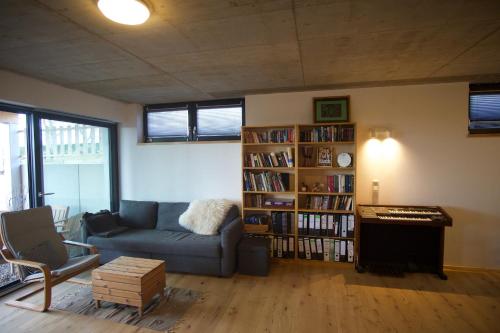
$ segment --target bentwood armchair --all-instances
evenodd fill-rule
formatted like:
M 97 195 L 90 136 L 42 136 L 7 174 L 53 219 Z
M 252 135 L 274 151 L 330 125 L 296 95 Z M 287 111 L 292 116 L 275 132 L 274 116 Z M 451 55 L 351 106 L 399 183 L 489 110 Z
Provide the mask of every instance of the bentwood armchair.
M 65 240 L 57 233 L 53 219 L 51 206 L 43 207 L 13 212 L 6 212 L 1 214 L 0 229 L 0 235 L 4 247 L 1 251 L 1 255 L 7 262 L 18 265 L 20 277 L 23 282 L 39 282 L 43 285 L 16 299 L 6 302 L 7 305 L 43 312 L 49 308 L 51 301 L 51 295 L 52 287 L 90 269 L 98 267 L 99 263 L 99 255 L 96 248 L 91 245 Z M 90 251 L 90 255 L 69 258 L 65 245 L 84 247 Z M 44 289 L 44 300 L 42 304 L 36 305 L 22 300 L 37 293 Z

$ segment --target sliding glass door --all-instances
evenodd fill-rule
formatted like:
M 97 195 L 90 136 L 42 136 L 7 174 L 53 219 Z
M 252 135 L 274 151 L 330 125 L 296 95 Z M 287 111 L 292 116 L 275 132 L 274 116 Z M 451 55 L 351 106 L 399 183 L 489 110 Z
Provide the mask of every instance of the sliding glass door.
M 43 192 L 38 193 L 43 205 L 51 205 L 53 209 L 56 227 L 67 239 L 81 241 L 80 219 L 85 212 L 94 212 L 104 209 L 111 209 L 110 150 L 109 129 L 105 127 L 95 126 L 77 122 L 63 121 L 41 118 L 42 164 L 42 170 Z
M 118 201 L 117 146 L 117 123 L 91 118 L 37 109 L 0 102 L 0 212 L 20 210 L 47 205 L 52 206 L 55 227 L 66 239 L 82 241 L 80 224 L 81 216 L 86 212 L 96 212 L 103 209 L 116 210 Z M 18 281 L 15 270 L 0 257 L 0 293 Z M 80 255 L 78 251 L 68 247 L 71 256 Z
M 0 212 L 9 211 L 15 211 L 29 208 L 30 204 L 30 195 L 28 165 L 27 132 L 27 117 L 25 113 L 8 112 L 0 110 Z M 18 280 L 13 267 L 5 262 L 0 257 L 0 288 L 13 284 Z M 4 245 L 0 242 L 0 247 Z

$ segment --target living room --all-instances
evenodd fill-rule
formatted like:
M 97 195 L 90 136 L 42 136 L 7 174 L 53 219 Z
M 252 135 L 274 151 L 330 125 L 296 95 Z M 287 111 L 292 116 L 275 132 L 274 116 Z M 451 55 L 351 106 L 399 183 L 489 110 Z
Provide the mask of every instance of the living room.
M 2 1 L 0 8 L 5 15 L 0 29 L 0 205 L 4 251 L 8 260 L 1 260 L 0 332 L 195 331 L 233 332 L 372 331 L 498 332 L 497 318 L 500 313 L 500 206 L 500 130 L 500 3 L 494 0 L 453 2 L 413 1 L 131 1 L 147 11 L 144 23 L 132 25 L 117 23 L 108 18 L 125 6 L 106 14 L 99 1 Z M 33 259 L 16 250 L 16 236 L 24 250 L 52 232 L 62 234 L 66 241 L 50 238 L 57 246 L 70 245 L 65 261 L 92 255 L 92 262 L 78 272 L 30 282 L 19 270 L 19 261 Z M 147 275 L 143 280 L 156 282 L 161 291 L 137 307 L 133 301 L 121 305 L 109 283 L 125 283 L 127 277 L 103 282 L 110 270 Z M 331 234 L 327 219 L 353 216 L 352 236 Z M 42 223 L 19 236 L 20 213 L 29 224 L 39 220 L 31 211 L 52 221 L 50 233 Z M 349 199 L 346 209 L 312 207 L 317 199 Z M 347 175 L 353 179 L 351 190 L 330 190 L 330 179 Z M 25 309 L 20 298 L 49 280 L 54 284 L 26 298 L 36 311 Z M 347 129 L 354 133 L 350 139 L 323 139 L 326 132 Z M 259 178 L 274 176 L 284 189 L 262 189 Z M 172 132 L 174 111 L 182 114 L 181 134 Z M 262 159 L 282 154 L 289 158 L 268 167 Z M 232 116 L 210 117 L 210 110 L 231 109 Z M 276 212 L 290 218 L 275 231 Z M 315 216 L 326 218 L 316 234 Z M 405 264 L 390 261 L 404 252 Z M 202 128 L 204 110 L 210 126 Z M 432 255 L 432 267 L 421 262 Z M 105 230 L 106 225 L 127 230 Z M 313 140 L 309 133 L 323 133 Z M 227 132 L 230 124 L 238 133 Z

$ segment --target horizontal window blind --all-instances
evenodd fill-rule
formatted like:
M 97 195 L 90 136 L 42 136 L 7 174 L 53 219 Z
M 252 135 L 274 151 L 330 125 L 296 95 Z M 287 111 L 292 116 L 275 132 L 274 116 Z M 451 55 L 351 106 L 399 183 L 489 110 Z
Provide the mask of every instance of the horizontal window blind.
M 242 121 L 242 109 L 241 105 L 236 107 L 225 107 L 199 108 L 197 111 L 197 132 L 198 136 L 226 136 L 231 137 L 236 136 L 240 136 Z
M 500 93 L 496 94 L 477 94 L 470 95 L 470 121 L 500 121 Z
M 469 98 L 469 133 L 474 134 L 483 134 L 500 133 L 500 91 L 495 87 L 482 85 L 478 87 L 478 86 L 471 87 Z
M 146 117 L 147 123 L 147 131 L 149 137 L 187 137 L 189 134 L 189 116 L 187 108 L 182 110 L 170 110 L 162 111 L 148 112 Z

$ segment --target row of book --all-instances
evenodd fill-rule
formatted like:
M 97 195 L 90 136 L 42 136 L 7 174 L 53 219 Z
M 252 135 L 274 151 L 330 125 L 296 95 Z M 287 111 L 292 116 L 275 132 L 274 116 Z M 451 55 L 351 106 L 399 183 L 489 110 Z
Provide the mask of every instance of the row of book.
M 293 198 L 273 198 L 267 197 L 262 194 L 247 194 L 244 198 L 245 208 L 275 208 L 292 209 L 294 206 L 294 202 L 295 202 Z
M 353 240 L 323 239 L 319 238 L 298 237 L 298 257 L 302 259 L 342 262 L 354 262 L 354 244 Z
M 285 151 L 280 152 L 260 153 L 252 153 L 246 154 L 245 159 L 245 166 L 252 167 L 288 167 L 292 168 L 294 165 L 293 153 L 291 147 Z
M 250 208 L 275 208 L 292 209 L 294 206 L 294 198 L 273 198 L 267 197 L 262 194 L 249 194 L 244 197 L 245 203 L 245 207 Z
M 266 131 L 244 131 L 244 137 L 245 143 L 294 143 L 294 130 L 290 128 L 286 128 L 284 129 L 274 129 Z
M 300 133 L 300 142 L 337 142 L 354 141 L 354 127 L 351 125 L 334 125 L 332 126 L 323 126 L 312 128 L 308 130 L 302 130 Z
M 317 195 L 307 195 L 306 207 L 309 209 L 324 210 L 353 210 L 353 201 L 351 195 L 323 195 L 325 196 Z
M 295 256 L 295 237 L 291 236 L 271 236 L 271 257 L 284 258 L 288 258 L 293 259 Z
M 327 176 L 327 188 L 328 192 L 349 193 L 354 192 L 354 175 L 348 174 L 339 174 L 335 175 Z
M 354 238 L 354 232 L 355 224 L 354 215 L 350 214 L 325 214 L 303 213 L 298 213 L 297 219 L 298 233 L 300 235 L 325 236 L 332 237 L 339 237 Z
M 294 212 L 271 212 L 271 222 L 272 232 L 276 234 L 290 234 L 294 233 Z
M 245 191 L 254 191 L 277 192 L 284 192 L 289 190 L 290 179 L 290 175 L 287 173 L 279 173 L 268 171 L 262 172 L 260 173 L 245 171 L 243 175 L 244 177 L 244 183 Z

